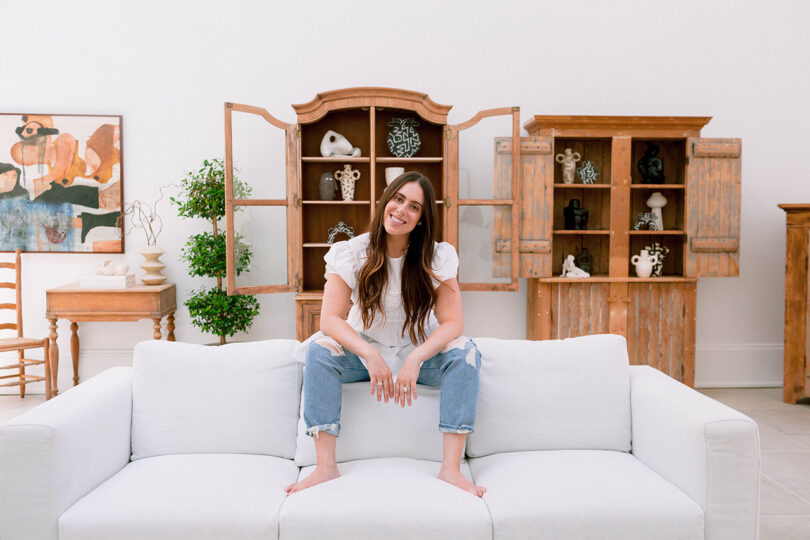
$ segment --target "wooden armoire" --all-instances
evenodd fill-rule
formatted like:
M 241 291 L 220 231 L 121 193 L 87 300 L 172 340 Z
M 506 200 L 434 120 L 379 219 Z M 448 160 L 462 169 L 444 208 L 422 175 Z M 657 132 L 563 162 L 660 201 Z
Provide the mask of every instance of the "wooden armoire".
M 329 248 L 328 231 L 341 222 L 359 234 L 366 230 L 385 186 L 385 167 L 398 166 L 424 173 L 433 183 L 439 212 L 439 237 L 457 247 L 461 261 L 459 280 L 462 290 L 516 291 L 518 287 L 517 252 L 498 265 L 507 269 L 494 276 L 490 241 L 495 235 L 492 223 L 497 211 L 499 231 L 507 219 L 505 239 L 517 235 L 519 223 L 518 200 L 511 195 L 518 192 L 517 166 L 499 171 L 499 190 L 496 197 L 492 174 L 498 157 L 491 151 L 484 155 L 480 151 L 482 140 L 490 149 L 495 134 L 518 141 L 520 128 L 519 107 L 506 107 L 481 111 L 457 126 L 446 123 L 450 106 L 437 104 L 424 93 L 388 88 L 353 88 L 320 93 L 308 103 L 292 106 L 297 116 L 297 123 L 285 123 L 260 107 L 225 103 L 227 282 L 228 294 L 296 292 L 296 339 L 303 340 L 318 329 L 325 268 L 323 257 Z M 279 254 L 278 266 L 286 269 L 274 278 L 260 269 L 235 274 L 235 233 L 250 243 L 253 254 L 268 250 Z M 343 169 L 347 165 L 360 173 L 352 200 L 320 200 L 319 181 L 322 174 Z M 420 149 L 411 157 L 396 157 L 388 148 L 387 137 L 397 119 L 410 119 L 419 135 Z M 261 163 L 269 149 L 256 140 L 256 134 L 273 128 L 283 135 L 276 143 L 284 146 L 281 159 L 285 162 L 283 177 L 263 172 L 274 168 Z M 321 156 L 320 145 L 328 130 L 346 137 L 352 146 L 360 149 L 361 156 Z M 233 179 L 252 159 L 262 172 L 251 179 L 252 194 L 241 194 Z M 242 234 L 234 226 L 240 214 L 268 225 Z M 470 225 L 464 221 L 467 214 L 481 218 Z M 334 241 L 348 238 L 341 234 Z
M 696 284 L 700 277 L 727 277 L 739 275 L 739 259 L 741 140 L 700 138 L 700 130 L 711 118 L 702 117 L 535 116 L 523 126 L 531 136 L 521 138 L 521 204 L 519 276 L 528 278 L 527 331 L 528 339 L 555 339 L 608 332 L 626 336 L 631 364 L 648 364 L 691 386 L 694 382 L 694 363 Z M 567 148 L 579 154 L 582 162 L 590 160 L 600 174 L 593 184 L 563 183 L 562 165 L 554 159 Z M 637 278 L 630 258 L 655 241 L 669 250 L 660 277 Z M 650 211 L 645 203 L 653 192 L 661 192 L 668 201 L 662 211 L 664 230 L 634 230 L 636 214 Z M 663 183 L 643 183 L 638 165 L 649 145 L 656 145 L 663 167 Z M 594 259 L 590 278 L 560 277 L 565 256 L 579 254 L 584 248 Z M 586 230 L 566 230 L 563 209 L 573 198 L 589 211 Z M 509 140 L 498 140 L 498 167 L 508 171 L 512 166 Z M 495 238 L 493 243 L 498 254 L 509 255 L 512 244 Z

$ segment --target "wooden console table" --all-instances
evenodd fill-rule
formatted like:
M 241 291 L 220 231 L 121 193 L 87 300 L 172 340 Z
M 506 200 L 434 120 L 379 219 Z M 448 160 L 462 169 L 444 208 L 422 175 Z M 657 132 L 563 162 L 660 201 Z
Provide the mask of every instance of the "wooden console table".
M 174 314 L 176 310 L 176 286 L 168 283 L 155 286 L 140 286 L 116 289 L 82 289 L 76 284 L 62 286 L 46 290 L 46 317 L 49 321 L 50 333 L 50 352 L 53 395 L 58 394 L 57 379 L 59 356 L 57 341 L 57 320 L 61 318 L 71 320 L 71 348 L 74 376 L 74 386 L 78 384 L 79 347 L 78 322 L 116 322 L 149 319 L 153 321 L 154 339 L 162 339 L 161 322 L 163 317 L 167 317 L 167 340 L 174 341 Z
M 808 317 L 808 265 L 808 240 L 810 240 L 810 204 L 780 204 L 779 207 L 786 212 L 786 263 L 785 286 L 784 374 L 783 402 L 795 404 L 799 398 L 807 396 L 810 388 L 808 382 L 807 349 Z

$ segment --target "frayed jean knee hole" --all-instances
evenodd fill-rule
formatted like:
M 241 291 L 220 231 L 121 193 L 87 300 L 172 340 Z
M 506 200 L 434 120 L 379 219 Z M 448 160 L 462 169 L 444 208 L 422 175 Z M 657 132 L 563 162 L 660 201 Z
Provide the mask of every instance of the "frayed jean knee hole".
M 313 343 L 322 347 L 330 351 L 331 356 L 341 356 L 345 355 L 345 352 L 340 344 L 335 340 L 331 338 L 325 337 L 327 338 L 321 338 L 317 340 Z
M 470 340 L 466 336 L 462 336 L 450 341 L 447 345 L 446 345 L 442 351 L 442 353 L 447 353 L 455 349 L 464 350 L 466 345 Z

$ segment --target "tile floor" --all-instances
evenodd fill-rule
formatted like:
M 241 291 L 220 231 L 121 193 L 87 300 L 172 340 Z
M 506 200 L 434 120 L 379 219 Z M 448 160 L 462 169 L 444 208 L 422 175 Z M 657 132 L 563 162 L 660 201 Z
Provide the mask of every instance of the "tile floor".
M 810 405 L 790 405 L 782 403 L 782 388 L 724 388 L 720 389 L 700 389 L 701 392 L 746 414 L 757 422 L 760 430 L 762 459 L 760 540 L 804 540 L 810 538 Z M 0 396 L 0 424 L 43 402 L 44 396 L 30 395 L 23 399 L 12 396 Z

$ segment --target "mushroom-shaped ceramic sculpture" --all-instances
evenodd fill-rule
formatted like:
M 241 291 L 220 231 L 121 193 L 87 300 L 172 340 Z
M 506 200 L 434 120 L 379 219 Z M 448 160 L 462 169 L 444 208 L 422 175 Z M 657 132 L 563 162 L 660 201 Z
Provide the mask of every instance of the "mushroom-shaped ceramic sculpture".
M 667 200 L 661 192 L 653 192 L 646 202 L 647 206 L 651 209 L 651 213 L 655 214 L 655 222 L 656 230 L 663 230 L 662 208 L 667 204 Z

